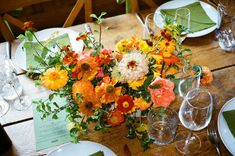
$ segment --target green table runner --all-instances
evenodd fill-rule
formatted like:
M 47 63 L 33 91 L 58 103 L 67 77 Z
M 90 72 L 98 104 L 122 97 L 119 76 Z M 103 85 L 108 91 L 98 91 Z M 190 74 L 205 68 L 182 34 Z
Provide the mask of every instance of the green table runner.
M 182 8 L 188 8 L 190 11 L 190 32 L 197 32 L 211 27 L 215 25 L 216 23 L 213 22 L 208 16 L 202 7 L 200 3 L 201 2 L 197 2 L 181 7 Z M 172 20 L 174 20 L 175 13 L 178 8 L 174 8 L 176 9 L 163 9 L 161 10 L 161 14 L 165 15 L 171 19 Z
M 227 111 L 224 111 L 223 114 L 224 117 L 230 130 L 234 137 L 235 137 L 235 110 L 231 110 Z
M 28 42 L 25 44 L 29 44 L 26 49 L 26 64 L 27 70 L 30 67 L 35 68 L 35 67 L 39 68 L 43 66 L 36 61 L 35 60 L 34 55 L 37 55 L 37 53 L 41 54 L 43 50 L 43 47 L 37 42 Z M 60 46 L 58 47 L 62 47 L 66 45 L 71 45 L 68 34 L 64 34 L 62 35 L 47 41 L 42 41 L 41 43 L 49 49 L 54 45 L 56 44 Z

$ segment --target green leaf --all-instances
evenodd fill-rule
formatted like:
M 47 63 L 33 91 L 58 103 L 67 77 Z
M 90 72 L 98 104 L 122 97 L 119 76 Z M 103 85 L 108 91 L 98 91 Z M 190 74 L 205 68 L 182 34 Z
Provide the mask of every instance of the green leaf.
M 30 31 L 26 31 L 25 33 L 25 37 L 26 37 L 28 41 L 33 41 L 33 35 Z
M 34 60 L 43 65 L 44 64 L 45 64 L 44 60 L 39 56 L 35 55 L 34 56 Z
M 17 39 L 21 39 L 19 40 L 23 41 L 27 38 L 22 34 L 21 33 L 18 37 L 17 35 Z
M 25 42 L 22 48 L 23 48 L 27 49 L 31 47 L 31 43 L 29 42 Z
M 44 47 L 43 48 L 41 55 L 42 58 L 45 59 L 48 53 L 48 48 Z
M 94 14 L 91 14 L 90 17 L 97 19 L 99 18 Z
M 54 94 L 50 94 L 49 97 L 49 101 L 52 101 L 53 97 L 54 99 Z
M 57 114 L 53 114 L 52 117 L 52 119 L 58 119 L 58 118 Z
M 57 108 L 59 108 L 59 105 L 55 102 L 53 102 L 53 105 Z
M 155 84 L 154 86 L 150 85 L 149 88 L 153 89 L 157 89 L 161 88 L 162 84 Z
M 101 15 L 100 13 L 99 19 L 101 19 L 105 14 L 106 16 L 107 12 L 101 12 Z

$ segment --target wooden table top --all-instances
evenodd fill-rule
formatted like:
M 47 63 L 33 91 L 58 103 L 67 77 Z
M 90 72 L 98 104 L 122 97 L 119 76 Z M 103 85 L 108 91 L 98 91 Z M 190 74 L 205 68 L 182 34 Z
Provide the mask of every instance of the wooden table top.
M 191 49 L 192 53 L 190 59 L 193 63 L 210 67 L 213 72 L 214 80 L 212 84 L 207 87 L 211 93 L 216 95 L 217 99 L 216 101 L 218 110 L 223 106 L 225 102 L 235 96 L 235 53 L 229 53 L 225 52 L 219 47 L 218 43 L 215 39 L 214 33 L 211 33 L 205 36 L 196 38 L 188 38 L 183 42 L 183 46 Z M 4 128 L 13 142 L 13 148 L 5 155 L 11 155 L 15 156 L 18 155 L 22 156 L 35 155 L 42 155 L 47 153 L 56 147 L 36 152 L 35 143 L 32 108 L 19 112 L 11 108 L 9 112 L 5 115 L 3 119 L 0 119 L 0 123 L 9 125 Z M 103 134 L 100 132 L 91 132 L 89 135 L 91 140 L 102 144 L 110 148 L 118 155 L 123 156 L 123 145 L 127 144 L 129 147 L 133 156 L 171 155 L 181 155 L 175 148 L 174 143 L 164 146 L 160 146 L 152 144 L 150 149 L 143 151 L 138 140 L 136 139 L 130 139 L 126 138 L 127 130 L 124 123 L 121 126 L 113 128 L 111 132 Z M 143 29 L 138 19 L 135 14 L 126 14 L 105 19 L 102 27 L 110 27 L 103 32 L 102 40 L 105 47 L 112 49 L 115 47 L 116 42 L 123 38 L 135 36 L 141 38 L 142 36 Z M 34 98 L 41 97 L 48 93 L 43 87 L 35 87 L 33 80 L 29 79 L 22 70 L 17 68 L 18 77 L 23 87 L 24 94 Z M 213 145 L 209 141 L 206 134 L 206 129 L 195 133 L 199 135 L 202 141 L 202 149 L 193 155 L 216 155 L 216 151 Z M 12 44 L 12 59 L 14 64 L 15 49 L 21 43 L 16 39 Z M 71 29 L 79 32 L 84 31 L 84 23 L 70 28 Z M 178 110 L 182 100 L 181 98 L 178 98 L 171 106 L 177 110 Z M 224 156 L 230 155 L 230 154 L 221 141 L 221 149 Z M 181 131 L 186 133 L 188 130 L 182 126 L 179 126 L 177 132 Z M 0 43 L 0 52 L 4 51 L 5 45 L 7 43 Z M 96 29 L 97 25 L 94 23 L 90 23 L 92 29 Z

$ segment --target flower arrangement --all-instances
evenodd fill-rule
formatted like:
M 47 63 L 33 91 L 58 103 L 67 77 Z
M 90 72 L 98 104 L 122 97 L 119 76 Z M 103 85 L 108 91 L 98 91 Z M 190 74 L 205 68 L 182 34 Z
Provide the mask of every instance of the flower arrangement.
M 166 107 L 174 101 L 177 85 L 177 81 L 174 77 L 175 73 L 179 72 L 182 62 L 188 62 L 182 53 L 190 51 L 187 49 L 182 49 L 180 38 L 181 29 L 175 25 L 168 23 L 162 31 L 160 35 L 152 35 L 149 40 L 139 39 L 135 37 L 122 39 L 116 45 L 115 50 L 104 49 L 100 42 L 96 42 L 92 32 L 86 32 L 77 37 L 77 40 L 83 40 L 85 46 L 83 51 L 79 52 L 73 51 L 69 45 L 60 48 L 60 51 L 56 53 L 47 60 L 45 67 L 38 75 L 36 82 L 48 89 L 53 91 L 46 100 L 33 101 L 37 106 L 37 111 L 42 112 L 42 118 L 50 116 L 57 120 L 57 115 L 61 110 L 66 110 L 67 114 L 67 118 L 70 122 L 68 129 L 74 140 L 78 142 L 84 132 L 88 132 L 90 128 L 90 123 L 95 123 L 94 129 L 104 132 L 108 131 L 112 127 L 118 126 L 126 121 L 128 129 L 128 138 L 139 137 L 142 146 L 145 150 L 153 140 L 148 139 L 147 125 L 141 122 L 141 116 L 145 116 L 151 108 Z M 32 23 L 25 23 L 26 34 L 18 37 L 24 40 L 32 41 L 32 36 L 36 37 L 31 29 Z M 51 102 L 56 95 L 67 99 L 67 104 L 60 106 L 55 102 Z M 97 19 L 99 26 L 102 23 L 102 16 L 91 15 Z M 31 71 L 38 70 L 33 68 Z M 47 48 L 47 52 L 51 51 Z

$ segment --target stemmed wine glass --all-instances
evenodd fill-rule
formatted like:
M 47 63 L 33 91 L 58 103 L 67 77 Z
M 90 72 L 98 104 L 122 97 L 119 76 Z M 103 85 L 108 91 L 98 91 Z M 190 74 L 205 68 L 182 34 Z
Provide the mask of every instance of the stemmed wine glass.
M 7 60 L 5 63 L 0 65 L 1 70 L 0 73 L 0 83 L 1 81 L 0 88 L 0 93 L 3 99 L 4 98 L 6 100 L 15 100 L 13 105 L 15 109 L 20 111 L 23 110 L 27 109 L 31 104 L 31 101 L 28 96 L 22 96 L 23 89 L 20 83 L 9 62 Z
M 163 19 L 162 15 L 161 15 L 158 13 L 151 13 L 147 15 L 145 19 L 144 27 L 144 31 L 143 38 L 146 39 L 152 39 L 150 38 L 157 34 L 160 34 L 160 28 L 158 28 L 156 24 L 156 20 L 160 20 Z
M 181 34 L 181 38 L 186 37 L 190 30 L 190 10 L 187 8 L 178 8 L 176 11 L 174 19 L 174 23 L 182 27 L 183 31 L 184 30 Z
M 182 78 L 179 82 L 178 87 L 179 95 L 184 98 L 188 92 L 190 90 L 195 88 L 199 88 L 200 86 L 200 78 L 202 73 L 201 68 L 201 67 L 197 65 L 191 66 L 190 64 L 186 64 L 185 67 L 184 65 L 182 71 L 183 75 L 182 73 Z
M 201 143 L 200 139 L 197 135 L 193 134 L 192 135 L 192 131 L 198 131 L 203 129 L 208 125 L 210 121 L 212 116 L 213 102 L 211 94 L 206 90 L 198 88 L 197 88 L 190 90 L 185 97 L 181 105 L 179 112 L 179 118 L 183 126 L 190 130 L 188 137 L 183 134 L 177 134 L 176 139 L 177 141 L 175 143 L 177 150 L 184 154 L 189 154 L 195 152 L 200 149 L 201 145 Z

